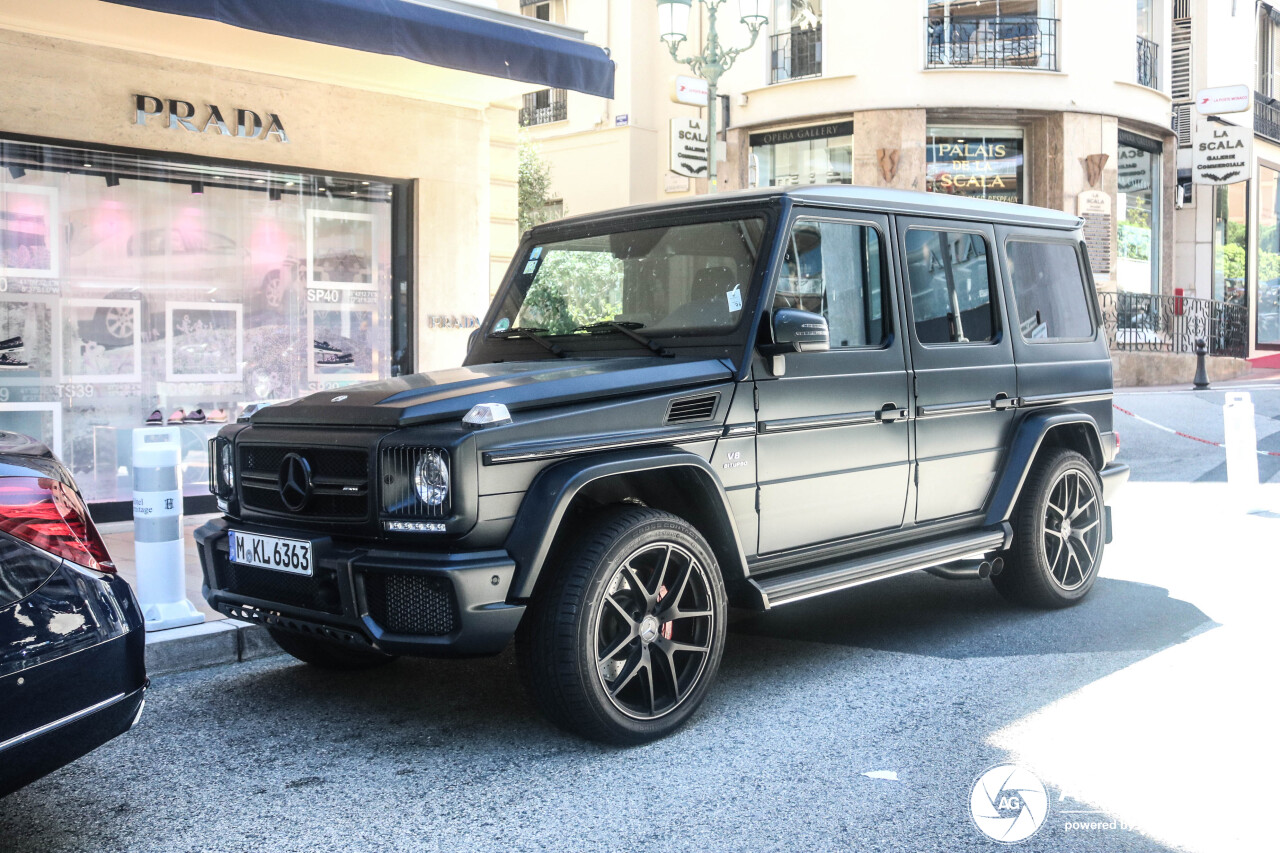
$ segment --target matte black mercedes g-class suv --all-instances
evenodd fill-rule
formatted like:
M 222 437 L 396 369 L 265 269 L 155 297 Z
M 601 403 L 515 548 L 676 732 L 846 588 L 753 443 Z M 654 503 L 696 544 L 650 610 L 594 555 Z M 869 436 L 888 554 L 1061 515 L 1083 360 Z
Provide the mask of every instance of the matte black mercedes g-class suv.
M 663 736 L 686 721 L 705 697 L 723 653 L 727 605 L 765 610 L 919 569 L 954 578 L 987 577 L 1013 601 L 1040 607 L 1070 606 L 1089 593 L 1111 530 L 1106 496 L 1127 478 L 1112 431 L 1112 370 L 1078 218 L 1055 211 L 934 195 L 839 186 L 731 193 L 562 220 L 528 232 L 461 368 L 392 378 L 269 406 L 222 430 L 211 445 L 211 487 L 226 515 L 197 530 L 208 602 L 229 616 L 265 623 L 282 648 L 305 662 L 339 668 L 371 667 L 399 655 L 496 655 L 514 636 L 523 677 L 536 704 L 561 727 L 599 740 L 632 744 Z

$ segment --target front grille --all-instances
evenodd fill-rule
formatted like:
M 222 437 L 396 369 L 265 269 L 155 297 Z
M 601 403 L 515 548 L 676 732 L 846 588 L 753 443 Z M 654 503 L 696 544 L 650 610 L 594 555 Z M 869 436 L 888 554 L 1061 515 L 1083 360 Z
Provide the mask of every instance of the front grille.
M 333 614 L 341 614 L 342 608 L 335 572 L 317 567 L 311 577 L 233 563 L 226 552 L 215 550 L 215 570 L 219 588 L 230 593 L 269 602 Z
M 444 578 L 415 574 L 374 572 L 365 575 L 365 587 L 370 617 L 389 632 L 430 636 L 443 636 L 454 631 L 458 621 L 457 608 L 451 583 Z
M 354 521 L 366 520 L 369 514 L 369 452 L 359 448 L 304 447 L 257 444 L 244 444 L 239 447 L 238 475 L 243 503 L 246 508 L 276 515 L 294 516 L 301 515 L 309 518 Z M 278 478 L 285 456 L 291 452 L 299 454 L 306 460 L 312 471 L 313 494 L 303 509 L 295 514 L 286 507 L 279 493 Z

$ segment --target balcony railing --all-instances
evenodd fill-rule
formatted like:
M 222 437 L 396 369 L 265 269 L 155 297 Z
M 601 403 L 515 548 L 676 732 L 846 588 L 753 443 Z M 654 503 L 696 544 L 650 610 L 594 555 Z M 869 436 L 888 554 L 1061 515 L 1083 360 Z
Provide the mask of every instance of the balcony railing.
M 1142 351 L 1193 354 L 1196 339 L 1203 338 L 1207 343 L 1210 355 L 1243 358 L 1248 354 L 1248 309 L 1246 305 L 1206 299 L 1121 292 L 1107 292 L 1099 296 L 1105 330 L 1111 349 L 1121 351 Z
M 1058 70 L 1058 44 L 1057 39 L 1058 19 L 1021 16 L 953 17 L 926 17 L 927 52 L 926 68 L 966 67 Z
M 820 76 L 822 72 L 822 27 L 818 26 L 810 29 L 795 29 L 771 37 L 771 84 L 794 79 Z
M 1155 89 L 1159 89 L 1159 45 L 1143 37 L 1137 36 L 1137 82 L 1141 85 Z
M 1255 92 L 1254 101 L 1254 132 L 1280 143 L 1280 100 L 1269 97 L 1259 92 Z
M 560 121 L 567 119 L 567 93 L 565 89 L 546 89 L 523 95 L 523 104 L 519 114 L 519 126 L 535 126 Z

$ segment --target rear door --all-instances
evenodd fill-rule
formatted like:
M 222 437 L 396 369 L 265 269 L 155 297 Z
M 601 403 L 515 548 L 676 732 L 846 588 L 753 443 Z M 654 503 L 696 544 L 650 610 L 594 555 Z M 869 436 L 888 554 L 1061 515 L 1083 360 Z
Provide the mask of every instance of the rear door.
M 1098 317 L 1097 302 L 1088 274 L 1088 259 L 1078 232 L 1000 226 L 997 230 L 1004 267 L 1011 317 L 1017 318 L 1013 338 L 1020 403 L 1025 409 L 1064 404 L 1089 412 L 1105 431 L 1111 422 L 1112 363 Z
M 994 230 L 990 224 L 919 218 L 898 217 L 897 227 L 913 368 L 916 444 L 916 522 L 927 522 L 979 512 L 992 491 L 1012 429 L 1018 385 L 1001 292 Z
M 830 351 L 786 354 L 784 375 L 774 377 L 761 362 L 757 365 L 758 420 L 757 451 L 760 505 L 759 552 L 770 553 L 902 526 L 910 477 L 908 427 L 905 419 L 909 389 L 903 344 L 897 328 L 888 221 L 884 215 L 832 212 L 819 215 L 802 215 L 793 221 L 773 297 L 772 308 L 790 307 L 825 315 L 830 329 Z

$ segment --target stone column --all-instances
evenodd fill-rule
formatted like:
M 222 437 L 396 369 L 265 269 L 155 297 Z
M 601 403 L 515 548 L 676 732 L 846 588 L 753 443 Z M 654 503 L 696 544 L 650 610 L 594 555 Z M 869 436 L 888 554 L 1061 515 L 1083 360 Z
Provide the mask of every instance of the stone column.
M 924 191 L 926 168 L 926 114 L 924 109 L 863 110 L 854 115 L 853 162 L 853 182 L 859 185 Z

